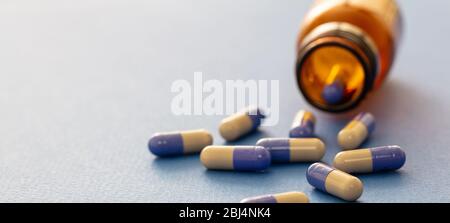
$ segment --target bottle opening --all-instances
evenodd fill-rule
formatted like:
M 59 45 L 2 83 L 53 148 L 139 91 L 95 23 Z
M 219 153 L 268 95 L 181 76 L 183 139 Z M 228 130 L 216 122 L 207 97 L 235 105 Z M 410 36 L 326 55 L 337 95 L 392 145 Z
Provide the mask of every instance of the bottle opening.
M 361 97 L 364 91 L 365 81 L 365 70 L 362 62 L 355 53 L 344 47 L 337 45 L 324 45 L 311 50 L 303 59 L 301 68 L 298 72 L 300 85 L 304 95 L 318 107 L 328 110 L 338 110 L 352 105 Z
M 302 39 L 298 47 L 298 52 L 296 74 L 298 84 L 303 95 L 312 105 L 326 111 L 335 112 L 345 111 L 357 106 L 372 88 L 378 72 L 379 59 L 377 49 L 372 40 L 365 32 L 351 24 L 335 22 L 330 22 L 318 26 Z

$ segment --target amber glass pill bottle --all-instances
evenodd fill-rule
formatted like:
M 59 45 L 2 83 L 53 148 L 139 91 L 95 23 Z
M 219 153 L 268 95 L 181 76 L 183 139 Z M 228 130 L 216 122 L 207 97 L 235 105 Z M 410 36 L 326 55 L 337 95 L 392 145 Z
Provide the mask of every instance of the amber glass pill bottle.
M 316 0 L 313 6 L 304 19 L 297 43 L 297 57 L 296 72 L 297 82 L 302 93 L 309 103 L 323 110 L 333 112 L 345 111 L 354 107 L 360 103 L 368 93 L 376 89 L 382 84 L 388 73 L 393 62 L 402 30 L 402 22 L 398 6 L 395 0 Z

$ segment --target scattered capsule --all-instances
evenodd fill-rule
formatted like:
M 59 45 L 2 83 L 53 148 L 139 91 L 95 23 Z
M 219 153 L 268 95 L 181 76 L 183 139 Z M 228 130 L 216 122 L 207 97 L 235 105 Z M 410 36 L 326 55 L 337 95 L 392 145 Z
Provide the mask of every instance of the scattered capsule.
M 402 167 L 406 160 L 406 156 L 403 150 L 398 146 L 395 145 L 391 146 L 387 146 L 365 149 L 361 149 L 349 151 L 339 152 L 335 157 L 333 166 L 338 169 L 348 173 L 367 173 L 390 170 L 396 170 Z
M 314 137 L 314 128 L 316 120 L 315 116 L 310 112 L 308 111 L 300 110 L 296 115 L 293 122 L 291 129 L 289 133 L 289 137 L 294 138 L 305 138 Z
M 288 192 L 270 195 L 265 195 L 247 198 L 242 200 L 241 203 L 309 203 L 309 199 L 304 193 L 300 192 L 292 191 L 294 192 Z
M 267 149 L 271 154 L 272 162 L 277 163 L 302 162 L 313 162 L 321 160 L 325 153 L 325 145 L 320 139 L 314 138 L 265 138 L 258 141 L 256 145 L 261 146 Z
M 349 123 L 338 133 L 338 142 L 343 150 L 349 150 L 354 149 L 361 145 L 364 141 L 373 131 L 375 127 L 375 119 L 372 114 L 363 112 L 359 114 Z
M 331 105 L 337 104 L 342 101 L 342 100 L 344 97 L 344 87 L 340 81 L 336 81 L 332 83 L 324 86 L 324 88 L 322 92 L 322 98 L 329 104 L 333 104 Z
M 244 111 L 234 114 L 222 120 L 219 127 L 219 131 L 221 135 L 225 140 L 230 141 L 234 141 L 247 134 L 256 130 L 260 125 L 262 121 L 265 117 L 261 110 L 257 108 L 246 108 Z
M 326 165 L 322 163 L 314 163 L 308 168 L 307 173 L 307 180 L 309 184 L 322 191 L 328 193 L 345 200 L 350 201 L 354 201 L 358 199 L 362 194 L 363 190 L 363 185 L 361 181 L 356 177 L 344 172 L 333 168 Z
M 208 131 L 201 129 L 197 130 L 183 131 L 178 132 L 158 133 L 154 134 L 149 141 L 148 146 L 149 149 L 154 155 L 162 157 L 176 156 L 180 156 L 186 154 L 198 153 L 205 147 L 212 144 L 213 140 L 212 135 Z
M 268 150 L 262 147 L 258 146 L 209 146 L 201 151 L 200 159 L 203 165 L 208 169 L 221 170 L 251 171 L 260 171 L 264 170 L 268 168 L 271 162 L 271 158 L 270 154 Z

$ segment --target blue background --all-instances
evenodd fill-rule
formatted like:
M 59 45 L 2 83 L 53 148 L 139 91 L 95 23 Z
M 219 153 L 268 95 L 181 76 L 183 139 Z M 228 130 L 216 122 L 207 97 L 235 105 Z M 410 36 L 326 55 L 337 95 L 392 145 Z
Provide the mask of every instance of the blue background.
M 333 115 L 317 111 L 306 104 L 294 83 L 295 42 L 300 23 L 311 2 L 298 0 L 287 1 L 249 0 L 242 1 L 210 0 L 111 1 L 107 0 L 59 1 L 0 1 L 0 202 L 238 202 L 245 197 L 293 190 L 305 191 L 313 202 L 337 202 L 341 200 L 314 190 L 306 181 L 304 173 L 309 164 L 275 165 L 265 174 L 206 171 L 196 156 L 159 160 L 149 153 L 146 146 L 149 138 L 154 132 L 205 127 L 213 132 L 216 145 L 224 143 L 217 131 L 221 116 L 173 116 L 170 109 L 170 102 L 175 94 L 170 91 L 171 84 L 179 78 L 192 82 L 194 72 L 202 71 L 205 79 L 229 80 L 242 79 L 280 80 L 280 109 L 282 116 L 277 126 L 264 129 L 237 143 L 252 144 L 261 137 L 286 136 L 294 114 L 301 108 L 311 109 L 318 117 L 317 132 L 325 141 L 328 149 L 324 161 L 330 162 L 337 152 L 336 134 L 352 116 L 361 111 L 371 111 L 377 118 L 377 129 L 365 146 L 400 144 L 407 152 L 407 163 L 400 171 L 360 176 L 366 188 L 360 202 L 450 202 L 450 88 L 450 55 L 450 1 L 400 1 L 406 24 L 405 35 L 395 65 L 387 82 L 357 109 L 345 114 Z

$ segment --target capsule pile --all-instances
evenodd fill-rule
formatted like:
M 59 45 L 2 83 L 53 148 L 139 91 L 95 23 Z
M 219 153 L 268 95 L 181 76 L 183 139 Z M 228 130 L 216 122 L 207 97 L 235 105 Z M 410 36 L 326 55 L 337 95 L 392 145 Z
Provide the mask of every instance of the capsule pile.
M 359 114 L 344 127 L 337 135 L 337 142 L 343 151 L 336 154 L 332 166 L 321 162 L 326 152 L 326 147 L 324 143 L 315 133 L 316 118 L 310 111 L 300 110 L 296 115 L 287 138 L 265 138 L 258 140 L 254 146 L 230 145 L 213 145 L 213 138 L 211 133 L 204 129 L 161 133 L 154 134 L 150 139 L 148 145 L 150 152 L 159 157 L 172 157 L 200 153 L 200 160 L 204 167 L 210 170 L 243 171 L 264 172 L 273 164 L 280 163 L 294 163 L 303 162 L 312 163 L 306 172 L 307 182 L 316 189 L 347 201 L 356 201 L 363 194 L 363 184 L 361 180 L 350 174 L 369 173 L 384 171 L 393 171 L 401 168 L 405 164 L 406 158 L 405 152 L 398 145 L 390 145 L 371 148 L 357 149 L 362 145 L 375 129 L 375 119 L 372 114 L 365 112 Z M 265 116 L 261 109 L 254 107 L 249 107 L 222 120 L 219 125 L 219 133 L 228 143 L 233 142 L 254 132 L 259 128 Z M 241 203 L 309 203 L 309 197 L 302 192 L 293 191 L 281 193 L 264 195 L 242 199 Z

